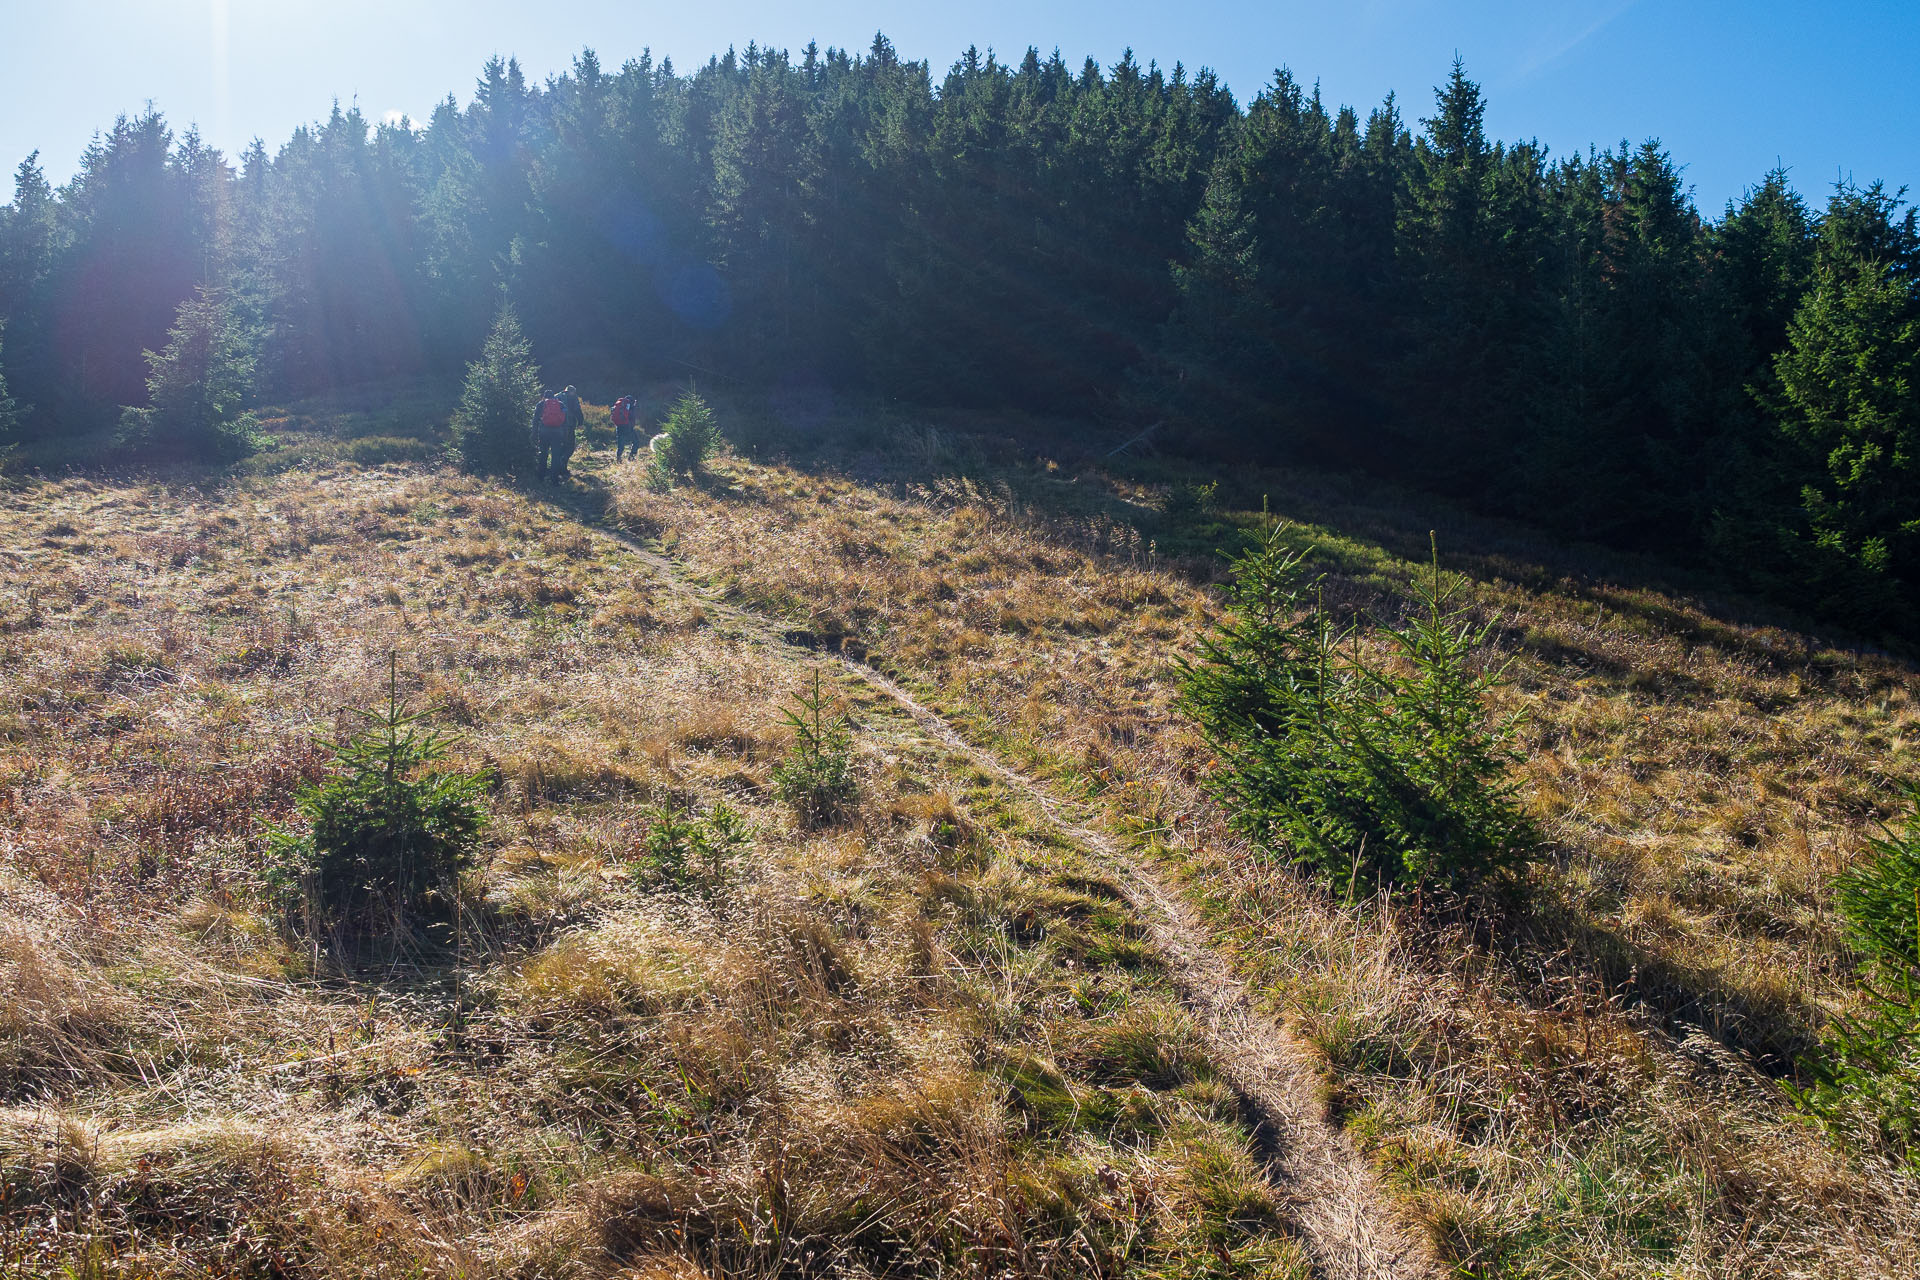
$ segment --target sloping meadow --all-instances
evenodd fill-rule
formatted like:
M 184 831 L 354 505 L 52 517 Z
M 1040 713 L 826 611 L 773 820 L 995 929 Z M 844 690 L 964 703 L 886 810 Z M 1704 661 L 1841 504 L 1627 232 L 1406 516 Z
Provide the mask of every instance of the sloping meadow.
M 1731 609 L 1628 586 L 1658 568 L 1580 552 L 1332 479 L 1275 472 L 1236 476 L 1229 495 L 1175 469 L 1122 462 L 1005 461 L 1032 452 L 917 427 L 876 448 L 870 432 L 792 442 L 805 464 L 729 461 L 714 486 L 654 492 L 629 473 L 616 479 L 616 514 L 730 598 L 894 674 L 982 741 L 1101 801 L 1113 825 L 1159 855 L 1210 911 L 1220 939 L 1283 1016 L 1324 1053 L 1329 1104 L 1405 1193 L 1458 1264 L 1475 1274 L 1909 1275 L 1920 1265 L 1920 1188 L 1872 1154 L 1843 1155 L 1793 1111 L 1783 1085 L 1829 1015 L 1859 1007 L 1860 987 L 1827 887 L 1897 800 L 1894 783 L 1918 774 L 1906 744 L 1920 718 L 1912 669 L 1885 658 L 1833 650 L 1790 630 L 1738 621 Z M 1523 715 L 1523 794 L 1548 839 L 1519 909 L 1439 922 L 1378 899 L 1352 904 L 1234 841 L 1202 787 L 1208 753 L 1174 708 L 1177 661 L 1218 614 L 1219 556 L 1258 524 L 1263 496 L 1325 573 L 1326 603 L 1357 620 L 1396 618 L 1436 525 L 1443 565 L 1468 577 L 1475 616 L 1494 624 L 1488 664 L 1511 661 L 1495 713 Z
M 854 719 L 857 804 L 837 823 L 807 830 L 771 794 L 770 774 L 789 746 L 778 714 L 806 670 L 793 652 L 725 633 L 572 511 L 440 472 L 340 468 L 197 486 L 74 480 L 33 484 L 0 497 L 0 1268 L 9 1274 L 533 1275 L 1300 1275 L 1305 1264 L 1236 1098 L 1213 1069 L 1116 887 L 992 782 L 934 750 L 887 708 L 831 685 Z M 266 856 L 268 828 L 298 821 L 293 797 L 330 768 L 329 739 L 383 698 L 391 669 L 403 694 L 459 736 L 454 763 L 490 776 L 485 854 L 461 884 L 458 931 L 421 930 L 369 958 L 342 952 L 307 920 Z M 670 875 L 645 855 L 662 814 L 707 815 L 724 802 L 749 834 L 723 861 Z

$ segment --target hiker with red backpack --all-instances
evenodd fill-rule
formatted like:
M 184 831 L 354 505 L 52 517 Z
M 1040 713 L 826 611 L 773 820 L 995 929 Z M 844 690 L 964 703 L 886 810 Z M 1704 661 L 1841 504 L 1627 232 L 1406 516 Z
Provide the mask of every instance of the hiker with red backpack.
M 575 447 L 575 424 L 580 415 L 577 397 L 568 405 L 567 393 L 548 391 L 534 407 L 531 426 L 536 457 L 536 478 L 541 480 L 553 479 L 556 483 L 569 479 L 568 463 Z
M 610 410 L 610 419 L 615 430 L 616 462 L 620 461 L 628 450 L 636 459 L 641 446 L 640 417 L 636 399 L 633 395 L 623 395 L 615 401 Z

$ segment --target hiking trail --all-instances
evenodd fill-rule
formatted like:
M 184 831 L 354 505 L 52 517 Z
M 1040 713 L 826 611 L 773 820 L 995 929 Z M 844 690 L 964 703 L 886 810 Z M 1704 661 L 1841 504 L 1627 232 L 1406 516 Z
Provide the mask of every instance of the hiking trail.
M 608 522 L 595 520 L 593 527 L 617 541 L 650 567 L 671 590 L 695 603 L 710 619 L 724 619 L 756 643 L 823 656 L 898 706 L 927 735 L 1025 797 L 1051 825 L 1110 869 L 1130 904 L 1149 924 L 1153 943 L 1218 1068 L 1257 1117 L 1264 1139 L 1261 1154 L 1320 1275 L 1330 1280 L 1424 1280 L 1444 1273 L 1425 1234 L 1387 1195 L 1377 1176 L 1346 1135 L 1328 1121 L 1312 1053 L 1281 1025 L 1256 1007 L 1251 991 L 1209 941 L 1206 929 L 1193 910 L 1148 861 L 1072 812 L 1077 806 L 962 736 L 948 720 L 875 667 L 843 653 L 828 654 L 766 616 L 718 598 L 673 560 Z

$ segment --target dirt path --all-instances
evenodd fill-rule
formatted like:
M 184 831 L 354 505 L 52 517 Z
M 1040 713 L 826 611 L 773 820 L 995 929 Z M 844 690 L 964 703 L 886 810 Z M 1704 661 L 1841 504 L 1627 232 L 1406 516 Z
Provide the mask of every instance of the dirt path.
M 899 705 L 925 733 L 1027 797 L 1055 828 L 1106 863 L 1132 904 L 1151 926 L 1153 939 L 1187 1007 L 1201 1029 L 1213 1060 L 1260 1118 L 1272 1178 L 1288 1198 L 1292 1216 L 1315 1259 L 1317 1272 L 1331 1280 L 1408 1280 L 1438 1276 L 1443 1272 L 1424 1234 L 1391 1203 L 1371 1169 L 1346 1136 L 1327 1121 L 1311 1053 L 1276 1022 L 1256 1009 L 1249 990 L 1208 941 L 1207 931 L 1182 898 L 1147 861 L 1077 816 L 1072 805 L 988 751 L 965 740 L 944 717 L 920 703 L 910 692 L 866 663 L 836 654 L 845 671 Z M 711 617 L 728 620 L 749 636 L 771 645 L 805 648 L 763 615 L 716 599 L 671 560 L 614 529 L 601 526 Z
M 1059 798 L 994 755 L 963 740 L 949 723 L 891 680 L 865 664 L 842 657 L 842 666 L 901 705 L 923 730 L 1029 798 L 1057 829 L 1109 865 L 1132 905 L 1151 925 L 1154 939 L 1186 1006 L 1201 1026 L 1212 1057 L 1238 1092 L 1254 1106 L 1271 1138 L 1270 1164 L 1321 1270 L 1328 1277 L 1407 1277 L 1435 1275 L 1439 1270 L 1422 1238 L 1392 1212 L 1372 1172 L 1347 1139 L 1326 1121 L 1311 1057 L 1293 1037 L 1254 1007 L 1249 990 L 1208 943 L 1205 930 L 1184 901 L 1151 867 L 1104 833 L 1074 820 Z

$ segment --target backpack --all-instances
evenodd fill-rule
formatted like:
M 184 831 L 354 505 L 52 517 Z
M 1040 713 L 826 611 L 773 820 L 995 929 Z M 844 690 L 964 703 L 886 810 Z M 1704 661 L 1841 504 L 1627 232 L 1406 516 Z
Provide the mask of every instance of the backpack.
M 619 399 L 614 405 L 611 412 L 611 422 L 617 427 L 630 427 L 633 423 L 633 397 L 627 396 Z
M 539 407 L 539 423 L 544 428 L 555 429 L 567 426 L 567 413 L 565 405 L 556 397 L 549 396 L 542 400 Z

